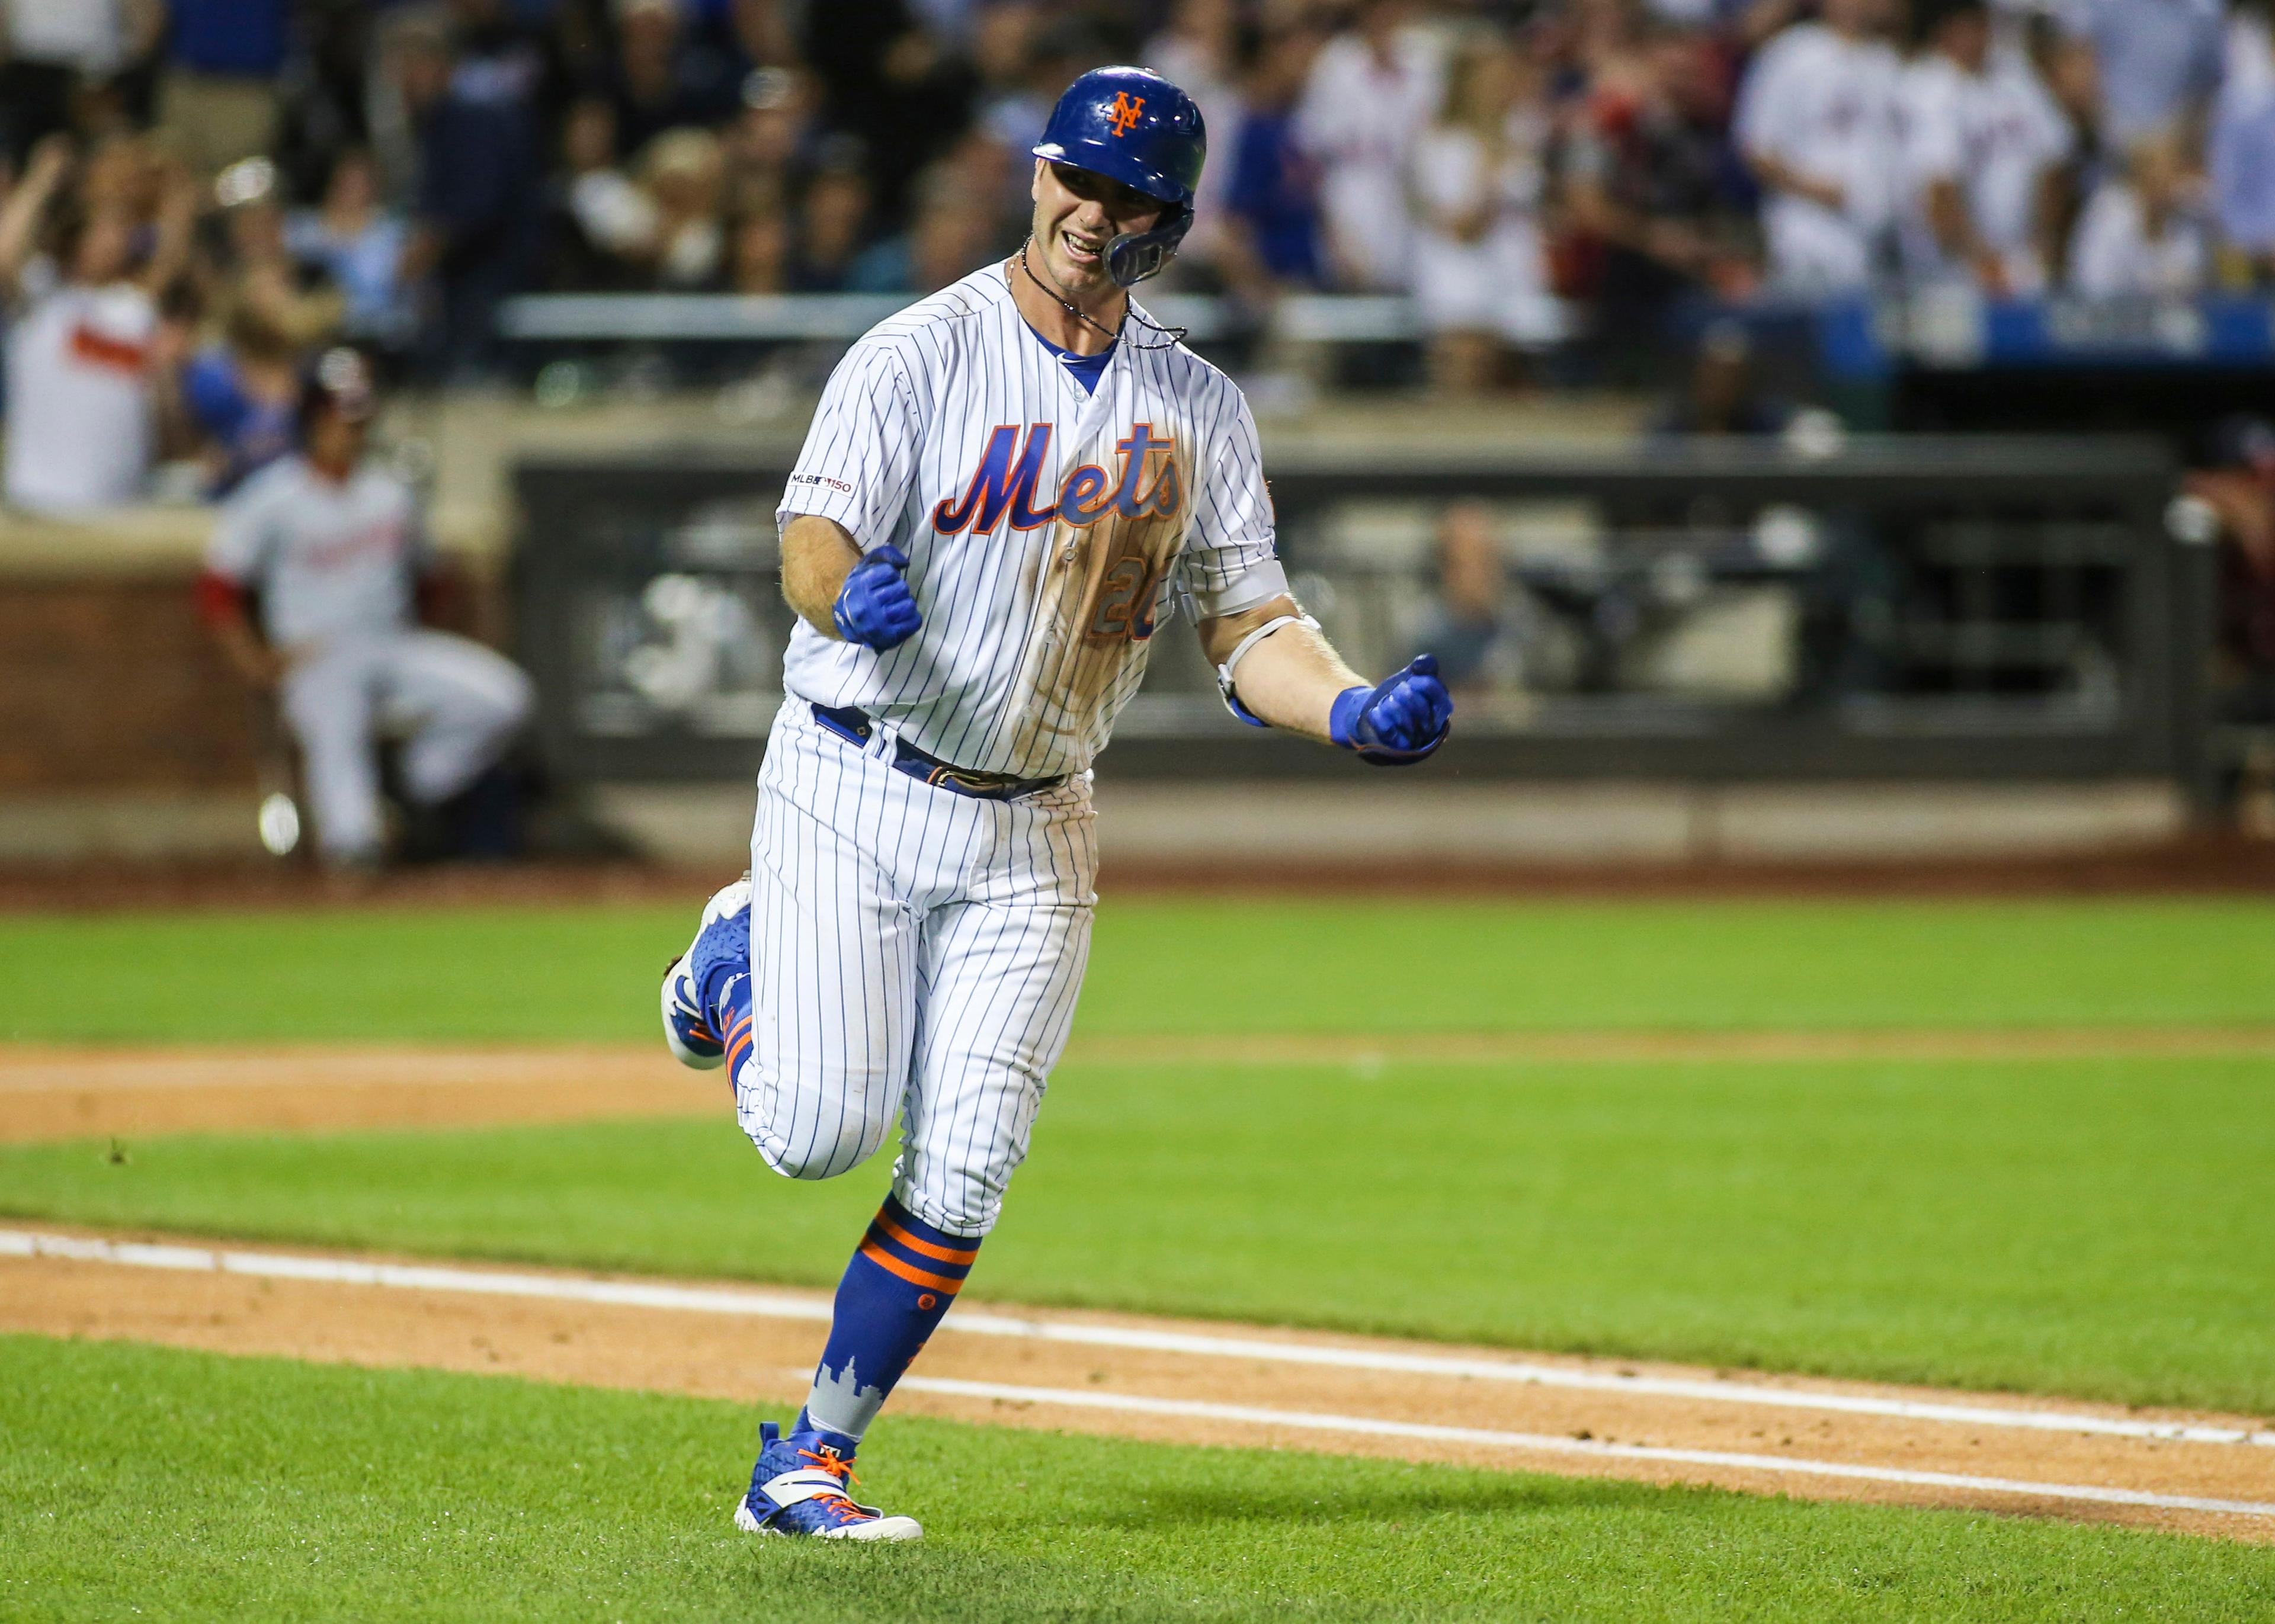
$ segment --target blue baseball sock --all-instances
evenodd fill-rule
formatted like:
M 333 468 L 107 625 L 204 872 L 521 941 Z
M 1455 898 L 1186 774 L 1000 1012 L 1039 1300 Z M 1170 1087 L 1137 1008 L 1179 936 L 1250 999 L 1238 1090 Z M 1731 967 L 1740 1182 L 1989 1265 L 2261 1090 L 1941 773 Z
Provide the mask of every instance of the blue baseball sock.
M 809 1399 L 793 1430 L 793 1437 L 819 1439 L 849 1458 L 880 1409 L 946 1312 L 977 1256 L 980 1238 L 956 1235 L 921 1222 L 889 1194 L 851 1259 L 836 1292 L 832 1326 Z
M 737 1076 L 752 1045 L 752 981 L 746 967 L 729 965 L 715 969 L 698 990 L 699 1006 L 709 1014 L 725 1051 L 727 1076 L 731 1080 Z

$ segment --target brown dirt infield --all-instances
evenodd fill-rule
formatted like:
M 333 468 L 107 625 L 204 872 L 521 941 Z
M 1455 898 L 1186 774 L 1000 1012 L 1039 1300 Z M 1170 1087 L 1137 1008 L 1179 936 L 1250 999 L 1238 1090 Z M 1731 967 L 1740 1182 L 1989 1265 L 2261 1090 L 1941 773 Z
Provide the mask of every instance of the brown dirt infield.
M 1568 1438 L 2275 1503 L 2275 1446 L 2185 1442 L 1848 1414 L 1448 1375 L 1326 1367 L 1263 1355 L 1223 1356 L 1057 1342 L 1032 1335 L 958 1333 L 958 1319 L 1006 1312 L 973 1302 L 950 1316 L 895 1401 L 896 1410 L 992 1423 L 1182 1442 L 1271 1446 L 1850 1499 L 2089 1519 L 2261 1542 L 2275 1541 L 2275 1516 L 2100 1504 L 1961 1487 L 1840 1479 L 1766 1469 L 1585 1456 L 1492 1444 L 1279 1425 L 1266 1417 L 1204 1419 L 940 1391 L 931 1384 L 970 1382 L 1113 1400 L 1130 1396 Z M 0 1329 L 381 1366 L 419 1366 L 794 1406 L 802 1396 L 818 1340 L 823 1293 L 767 1290 L 799 1311 L 782 1318 L 235 1273 L 61 1258 L 0 1256 Z M 1625 1361 L 1591 1361 L 1209 1324 L 1020 1310 L 1009 1311 L 1039 1325 L 1120 1327 L 1290 1345 L 1535 1363 L 1583 1373 L 1718 1382 L 1728 1373 Z M 1996 1403 L 2007 1408 L 2138 1419 L 2114 1407 L 1750 1376 L 1732 1387 Z M 517 1277 L 572 1281 L 595 1277 L 516 1269 Z M 271 1247 L 257 1256 L 336 1257 Z M 2216 1424 L 2251 1426 L 2237 1417 L 2189 1417 Z
M 325 1046 L 100 1048 L 0 1044 L 0 1142 L 205 1130 L 312 1130 L 564 1122 L 722 1113 L 728 1098 L 722 1079 L 672 1066 L 657 1045 L 565 1047 Z M 2275 1055 L 2275 1025 L 1798 1031 L 1590 1031 L 1485 1033 L 1158 1035 L 1076 1039 L 1066 1062 L 1115 1065 L 1306 1064 L 1348 1066 L 1363 1076 L 1388 1064 L 1663 1061 L 1822 1062 L 1875 1059 L 1933 1060 Z

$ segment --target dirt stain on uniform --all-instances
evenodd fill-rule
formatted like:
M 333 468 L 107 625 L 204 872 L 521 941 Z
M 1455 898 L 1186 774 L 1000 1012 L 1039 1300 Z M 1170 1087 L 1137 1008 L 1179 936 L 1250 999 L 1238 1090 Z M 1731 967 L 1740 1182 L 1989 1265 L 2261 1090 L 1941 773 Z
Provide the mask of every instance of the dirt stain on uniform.
M 1107 711 L 1142 676 L 1169 572 L 1183 548 L 1190 513 L 1190 438 L 1175 427 L 1138 423 L 1115 442 L 1113 457 L 1094 465 L 1107 483 L 1085 502 L 1080 471 L 1071 476 L 1041 557 L 1035 629 L 1018 684 L 1019 719 L 1015 736 L 1020 754 L 1067 750 L 1085 759 L 1104 726 Z M 1108 503 L 1099 499 L 1118 490 L 1128 497 Z

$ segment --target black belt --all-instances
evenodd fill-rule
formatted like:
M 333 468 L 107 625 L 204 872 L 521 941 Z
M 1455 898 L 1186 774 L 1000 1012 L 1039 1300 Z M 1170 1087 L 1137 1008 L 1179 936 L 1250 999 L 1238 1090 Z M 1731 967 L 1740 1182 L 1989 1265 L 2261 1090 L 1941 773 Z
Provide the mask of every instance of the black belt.
M 1008 801 L 1065 783 L 1067 774 L 1030 779 L 966 769 L 937 759 L 900 737 L 894 740 L 894 767 L 932 786 L 969 797 Z M 811 708 L 818 725 L 856 744 L 866 745 L 874 735 L 874 721 L 858 707 L 828 707 L 812 702 Z

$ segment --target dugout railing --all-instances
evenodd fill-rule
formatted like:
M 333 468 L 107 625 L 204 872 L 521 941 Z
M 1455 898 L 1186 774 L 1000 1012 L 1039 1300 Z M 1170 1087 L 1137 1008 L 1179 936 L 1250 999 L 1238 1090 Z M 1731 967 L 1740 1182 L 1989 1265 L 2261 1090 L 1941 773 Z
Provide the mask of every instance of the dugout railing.
M 1474 502 L 1500 564 L 1502 636 L 1470 676 L 1447 770 L 1473 777 L 1747 781 L 2167 779 L 2205 794 L 2203 677 L 2211 631 L 2211 552 L 2200 528 L 2172 523 L 2177 469 L 2151 440 L 1854 439 L 1826 445 L 1670 442 L 1614 449 L 1447 447 L 1425 453 L 1277 441 L 1266 447 L 1283 555 L 1303 596 L 1363 669 L 1384 669 L 1440 633 L 1436 551 L 1449 506 Z M 519 653 L 540 679 L 543 744 L 553 770 L 570 782 L 747 780 L 780 692 L 780 653 L 791 624 L 780 596 L 773 510 L 797 445 L 782 442 L 521 464 L 515 475 L 522 525 L 514 567 Z M 1115 774 L 1251 776 L 1341 772 L 1337 757 L 1239 727 L 1221 708 L 1190 630 L 1170 624 L 1104 766 Z

